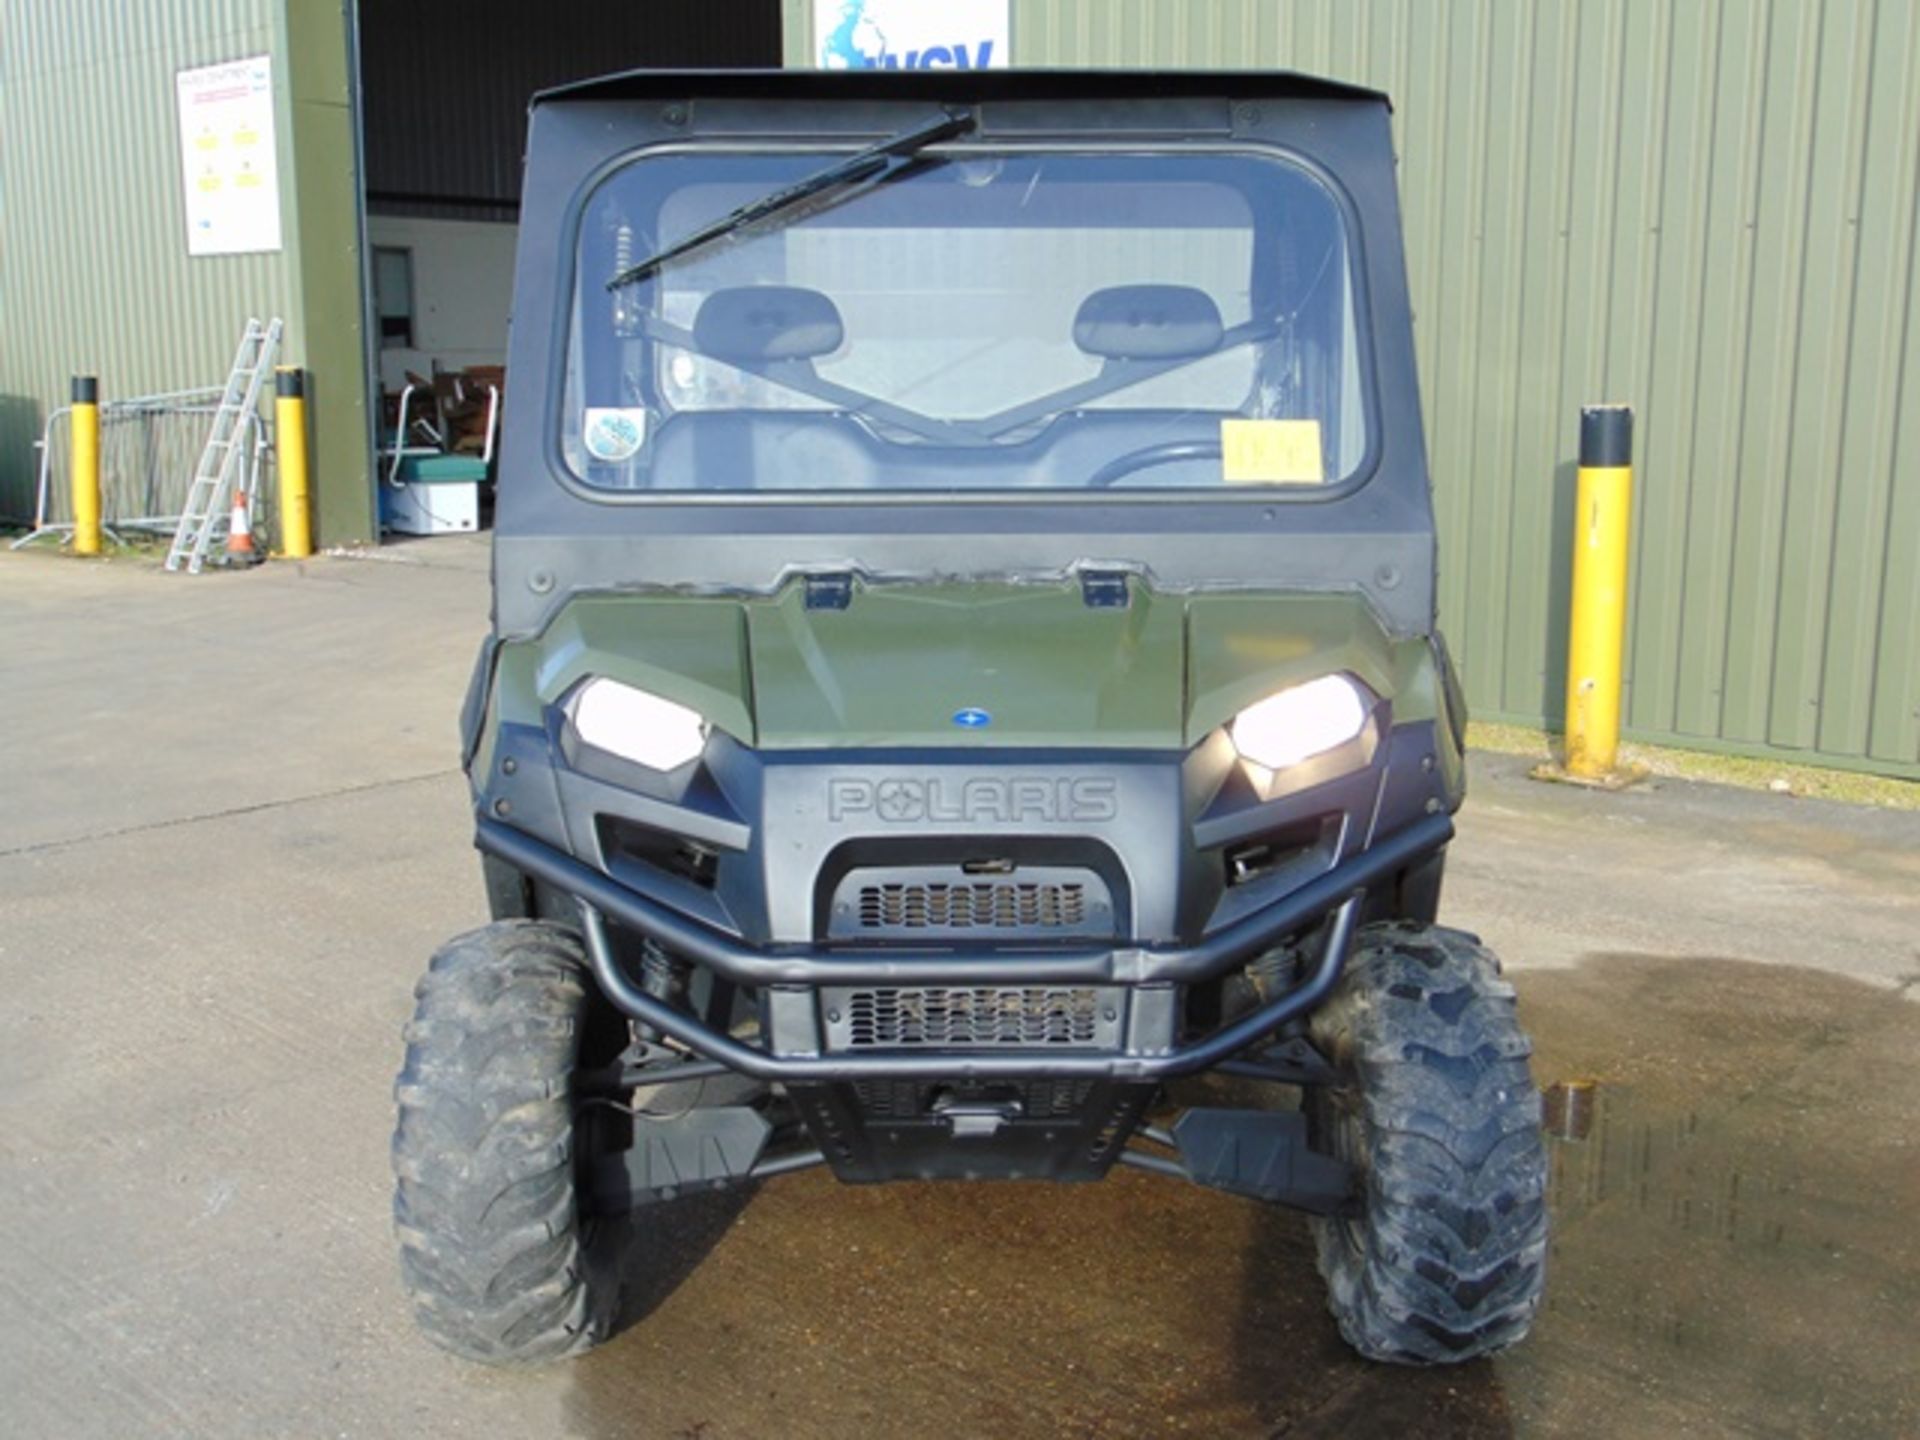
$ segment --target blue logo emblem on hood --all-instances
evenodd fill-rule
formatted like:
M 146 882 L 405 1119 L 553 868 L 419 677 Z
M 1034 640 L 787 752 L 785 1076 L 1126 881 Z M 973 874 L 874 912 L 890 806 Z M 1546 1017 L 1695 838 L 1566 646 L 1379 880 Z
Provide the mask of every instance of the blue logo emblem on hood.
M 993 719 L 987 710 L 974 707 L 967 707 L 956 711 L 952 717 L 952 724 L 963 728 L 977 729 L 989 726 Z

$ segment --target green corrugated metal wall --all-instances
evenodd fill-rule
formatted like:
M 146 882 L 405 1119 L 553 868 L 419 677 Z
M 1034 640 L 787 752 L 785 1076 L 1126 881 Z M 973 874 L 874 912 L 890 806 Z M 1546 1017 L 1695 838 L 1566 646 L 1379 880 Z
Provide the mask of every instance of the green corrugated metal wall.
M 345 107 L 345 34 L 340 0 L 0 0 L 0 435 L 0 518 L 31 514 L 35 459 L 31 446 L 48 411 L 65 401 L 72 372 L 98 371 L 105 399 L 222 383 L 246 318 L 278 314 L 288 322 L 283 357 L 317 371 L 315 455 L 323 538 L 365 538 L 370 517 L 359 322 L 358 246 L 350 156 L 337 153 L 352 133 Z M 175 71 L 261 53 L 273 54 L 284 248 L 279 253 L 189 258 L 186 253 L 174 83 Z M 309 43 L 289 45 L 289 26 Z
M 1920 7 L 1911 0 L 1011 0 L 1014 63 L 1033 66 L 1270 67 L 1329 73 L 1394 95 L 1419 358 L 1441 531 L 1443 617 L 1480 717 L 1559 722 L 1573 459 L 1580 403 L 1623 399 L 1637 407 L 1639 474 L 1627 679 L 1628 734 L 1678 744 L 1802 758 L 1920 778 Z M 810 4 L 787 0 L 788 63 L 808 63 Z
M 270 0 L 215 0 L 203 5 L 48 4 L 37 0 L 6 0 L 0 12 L 0 234 L 0 391 L 16 398 L 16 413 L 37 417 L 66 400 L 69 374 L 98 369 L 108 398 L 220 383 L 247 314 L 286 314 L 295 289 L 289 252 L 194 260 L 186 258 L 173 75 L 177 69 L 274 49 Z M 10 432 L 0 448 L 0 514 L 30 513 L 33 454 Z M 289 161 L 283 136 L 280 163 L 286 179 Z

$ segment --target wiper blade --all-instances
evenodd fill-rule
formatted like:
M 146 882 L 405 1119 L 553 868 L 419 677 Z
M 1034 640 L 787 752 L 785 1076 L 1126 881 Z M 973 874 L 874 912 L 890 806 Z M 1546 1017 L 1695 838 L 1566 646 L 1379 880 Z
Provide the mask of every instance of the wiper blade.
M 671 260 L 793 206 L 828 189 L 861 181 L 886 170 L 893 160 L 908 156 L 930 145 L 972 131 L 978 122 L 971 112 L 946 112 L 938 119 L 891 136 L 786 187 L 749 202 L 619 272 L 606 283 L 610 291 L 646 277 Z

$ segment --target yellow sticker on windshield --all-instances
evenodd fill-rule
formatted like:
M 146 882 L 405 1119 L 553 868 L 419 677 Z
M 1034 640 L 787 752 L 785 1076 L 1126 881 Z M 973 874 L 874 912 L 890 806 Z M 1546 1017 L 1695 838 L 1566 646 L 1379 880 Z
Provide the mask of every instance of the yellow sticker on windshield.
M 1228 484 L 1278 483 L 1321 484 L 1325 480 L 1320 427 L 1318 420 L 1244 419 L 1224 419 L 1220 422 L 1223 477 Z

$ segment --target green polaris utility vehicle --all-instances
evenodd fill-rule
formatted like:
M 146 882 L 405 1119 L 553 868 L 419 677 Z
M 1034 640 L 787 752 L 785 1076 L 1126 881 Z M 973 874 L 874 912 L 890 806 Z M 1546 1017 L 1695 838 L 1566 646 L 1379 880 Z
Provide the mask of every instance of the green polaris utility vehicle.
M 1307 1212 L 1339 1329 L 1367 1357 L 1420 1364 L 1477 1358 L 1519 1340 L 1539 1307 L 1547 1231 L 1538 1101 L 1511 989 L 1475 937 L 1436 925 L 1445 853 L 1463 791 L 1463 701 L 1435 624 L 1435 551 L 1386 98 L 1295 74 L 930 73 L 632 73 L 542 94 L 531 111 L 494 548 L 494 613 L 462 722 L 493 923 L 448 943 L 423 979 L 398 1088 L 397 1211 L 404 1278 L 428 1335 L 474 1360 L 528 1363 L 577 1352 L 607 1334 L 626 1241 L 675 1222 L 674 1198 L 823 1164 L 843 1180 L 1100 1180 L 1119 1164 Z

